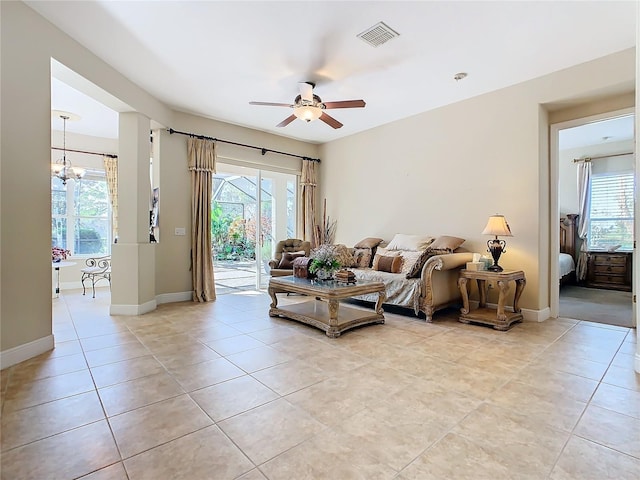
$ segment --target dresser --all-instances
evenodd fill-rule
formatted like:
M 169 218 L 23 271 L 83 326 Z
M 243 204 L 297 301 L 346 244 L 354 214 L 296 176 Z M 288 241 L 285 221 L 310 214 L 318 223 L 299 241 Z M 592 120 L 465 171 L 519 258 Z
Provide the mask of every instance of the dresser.
M 588 257 L 588 265 L 586 283 L 587 287 L 627 291 L 631 291 L 632 254 L 621 252 L 589 252 Z

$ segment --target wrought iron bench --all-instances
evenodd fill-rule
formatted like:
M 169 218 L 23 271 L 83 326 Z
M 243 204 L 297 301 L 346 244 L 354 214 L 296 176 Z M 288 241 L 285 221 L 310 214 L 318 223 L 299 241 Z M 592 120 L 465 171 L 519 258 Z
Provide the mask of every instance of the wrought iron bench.
M 111 256 L 103 256 L 101 257 L 91 257 L 86 259 L 86 267 L 81 270 L 82 274 L 82 278 L 81 280 L 83 288 L 83 296 L 86 293 L 85 280 L 91 281 L 93 294 L 93 298 L 95 298 L 95 285 L 100 281 L 106 279 L 109 283 L 110 287 L 111 273 Z

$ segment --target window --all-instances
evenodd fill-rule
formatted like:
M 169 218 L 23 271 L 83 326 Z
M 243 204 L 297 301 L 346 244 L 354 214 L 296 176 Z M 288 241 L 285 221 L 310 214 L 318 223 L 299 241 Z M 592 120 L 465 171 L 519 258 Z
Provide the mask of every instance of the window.
M 111 242 L 110 207 L 106 179 L 103 171 L 87 171 L 85 177 L 78 181 L 69 179 L 65 188 L 60 179 L 52 177 L 51 189 L 52 197 L 52 245 L 70 250 L 72 255 L 109 255 Z
M 590 194 L 590 216 L 588 238 L 588 245 L 590 250 L 605 250 L 613 246 L 620 245 L 620 250 L 632 251 L 633 247 L 634 209 L 634 176 L 633 172 L 610 174 L 595 174 L 591 177 Z

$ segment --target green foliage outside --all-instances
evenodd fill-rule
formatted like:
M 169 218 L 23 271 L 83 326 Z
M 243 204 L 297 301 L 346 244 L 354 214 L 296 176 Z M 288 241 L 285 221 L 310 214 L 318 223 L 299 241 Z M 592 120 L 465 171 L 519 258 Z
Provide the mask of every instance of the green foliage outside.
M 245 221 L 241 216 L 226 213 L 218 202 L 214 202 L 212 207 L 211 214 L 212 250 L 214 260 L 244 260 L 255 259 L 255 243 L 254 238 L 247 234 L 247 224 L 250 220 Z

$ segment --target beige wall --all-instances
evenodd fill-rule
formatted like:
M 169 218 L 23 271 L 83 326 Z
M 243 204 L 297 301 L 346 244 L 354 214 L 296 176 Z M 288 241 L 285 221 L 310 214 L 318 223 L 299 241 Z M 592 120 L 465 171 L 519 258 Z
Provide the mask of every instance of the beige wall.
M 394 233 L 423 233 L 456 235 L 467 239 L 465 246 L 472 251 L 485 252 L 487 237 L 480 234 L 490 214 L 505 214 L 515 236 L 507 240 L 507 251 L 499 262 L 506 268 L 523 269 L 528 277 L 522 301 L 523 308 L 538 310 L 549 308 L 549 184 L 548 117 L 544 105 L 566 98 L 588 98 L 594 92 L 634 83 L 635 51 L 626 51 L 527 82 L 418 115 L 323 145 L 321 149 L 321 181 L 320 198 L 328 198 L 328 213 L 337 220 L 337 241 L 351 245 L 366 236 L 378 236 L 390 240 Z
M 49 76 L 50 60 L 45 47 L 37 38 L 31 41 L 23 34 L 29 27 L 27 19 L 11 17 L 7 11 L 26 8 L 21 3 L 13 6 L 13 2 L 0 2 L 0 52 L 2 63 L 0 82 L 0 119 L 1 125 L 0 158 L 1 162 L 0 207 L 0 275 L 1 279 L 0 302 L 0 350 L 5 350 L 15 346 L 47 338 L 51 333 L 51 303 L 50 230 L 50 179 L 49 175 L 50 153 L 50 83 Z M 29 212 L 29 221 L 25 221 L 25 211 Z M 34 295 L 43 296 L 34 302 Z

